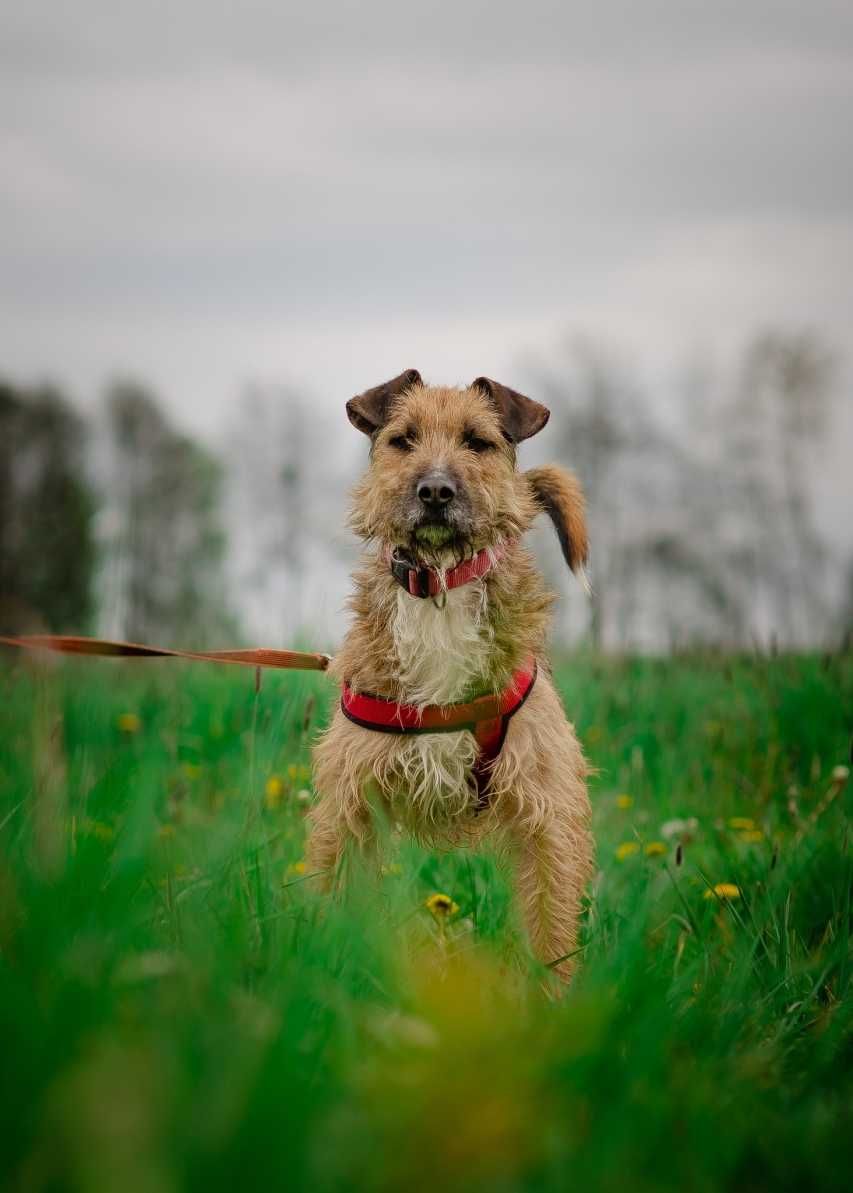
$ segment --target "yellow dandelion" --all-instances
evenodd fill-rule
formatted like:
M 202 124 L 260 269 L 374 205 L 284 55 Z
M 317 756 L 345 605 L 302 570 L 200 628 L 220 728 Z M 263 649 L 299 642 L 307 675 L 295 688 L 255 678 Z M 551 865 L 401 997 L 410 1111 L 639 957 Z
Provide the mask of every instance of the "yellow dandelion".
M 764 840 L 764 834 L 762 830 L 758 829 L 752 829 L 739 833 L 739 839 L 744 842 L 749 843 L 758 843 Z
M 666 844 L 661 841 L 649 841 L 644 847 L 644 852 L 647 857 L 657 857 L 666 855 L 668 851 Z
M 704 899 L 708 899 L 733 900 L 741 897 L 741 893 L 740 889 L 736 884 L 730 883 L 718 883 L 713 888 L 709 889 L 704 892 Z
M 751 818 L 747 817 L 730 817 L 727 822 L 729 827 L 734 830 L 741 831 L 751 831 L 756 829 L 755 821 Z
M 285 788 L 282 779 L 276 775 L 270 775 L 265 783 L 264 796 L 265 804 L 268 809 L 273 809 L 279 806 L 282 800 Z
M 619 809 L 626 810 L 631 808 L 634 802 L 633 797 L 628 794 L 623 793 L 616 796 L 616 805 Z
M 298 876 L 306 874 L 306 864 L 304 860 L 298 860 L 288 866 L 287 870 L 289 874 Z
M 459 910 L 459 906 L 451 897 L 446 894 L 440 893 L 434 893 L 425 900 L 425 906 L 437 920 L 441 920 L 454 916 Z
M 141 719 L 136 713 L 130 712 L 126 712 L 119 715 L 117 719 L 117 725 L 120 731 L 127 734 L 135 734 L 139 732 L 141 728 Z
M 640 846 L 638 842 L 634 841 L 626 841 L 619 844 L 615 852 L 616 859 L 622 861 L 639 852 Z

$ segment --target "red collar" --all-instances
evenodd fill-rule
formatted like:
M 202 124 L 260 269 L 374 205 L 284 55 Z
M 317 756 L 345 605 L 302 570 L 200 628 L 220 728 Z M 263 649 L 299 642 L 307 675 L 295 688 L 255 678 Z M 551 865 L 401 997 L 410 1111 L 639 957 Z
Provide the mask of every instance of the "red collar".
M 483 549 L 470 559 L 444 572 L 443 577 L 439 570 L 431 567 L 418 567 L 415 562 L 405 557 L 395 548 L 386 546 L 384 554 L 396 581 L 411 595 L 420 598 L 435 597 L 445 591 L 459 587 L 475 579 L 485 576 L 503 556 L 507 549 L 506 544 Z

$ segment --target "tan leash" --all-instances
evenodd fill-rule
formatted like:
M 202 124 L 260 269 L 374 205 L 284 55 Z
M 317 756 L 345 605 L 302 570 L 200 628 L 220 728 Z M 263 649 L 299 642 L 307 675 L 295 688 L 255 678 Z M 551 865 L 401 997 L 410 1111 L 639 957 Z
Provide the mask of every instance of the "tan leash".
M 27 635 L 15 637 L 0 636 L 0 644 L 33 651 L 46 651 L 77 655 L 133 658 L 156 657 L 172 657 L 197 661 L 283 669 L 325 671 L 332 660 L 328 654 L 259 648 L 242 650 L 227 650 L 200 652 L 177 650 L 133 643 L 74 636 L 52 635 Z

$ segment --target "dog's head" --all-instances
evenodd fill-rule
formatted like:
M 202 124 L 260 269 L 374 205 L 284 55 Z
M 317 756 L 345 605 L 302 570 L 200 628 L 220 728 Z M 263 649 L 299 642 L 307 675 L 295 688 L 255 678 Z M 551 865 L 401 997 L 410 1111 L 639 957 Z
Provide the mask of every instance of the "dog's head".
M 480 377 L 466 389 L 427 386 L 414 368 L 349 400 L 346 408 L 351 423 L 371 438 L 370 466 L 356 488 L 352 525 L 364 539 L 377 539 L 405 552 L 418 561 L 444 566 L 476 551 L 519 537 L 543 508 L 556 520 L 554 501 L 544 502 L 533 483 L 516 468 L 516 445 L 543 429 L 550 415 L 547 407 L 488 378 Z M 586 555 L 585 529 L 582 544 L 576 544 L 579 563 Z M 581 497 L 580 511 L 574 510 L 575 534 L 583 513 Z

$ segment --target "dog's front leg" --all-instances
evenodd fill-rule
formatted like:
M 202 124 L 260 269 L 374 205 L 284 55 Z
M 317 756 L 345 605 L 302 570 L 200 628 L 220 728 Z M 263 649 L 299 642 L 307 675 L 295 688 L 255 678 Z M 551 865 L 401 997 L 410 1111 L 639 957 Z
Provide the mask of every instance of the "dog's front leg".
M 308 872 L 322 877 L 324 890 L 332 889 L 348 834 L 346 823 L 341 817 L 335 801 L 327 797 L 322 797 L 308 815 L 309 827 L 305 851 Z
M 569 980 L 575 966 L 582 892 L 591 868 L 592 847 L 590 835 L 584 826 L 573 824 L 570 818 L 555 814 L 533 830 L 519 826 L 514 833 L 516 844 L 516 883 L 522 911 L 534 952 L 564 980 Z
M 340 801 L 336 793 L 331 796 L 322 796 L 308 815 L 309 828 L 305 851 L 307 867 L 312 874 L 322 875 L 325 889 L 331 889 L 340 870 L 342 858 L 347 847 L 354 846 L 363 862 L 370 864 L 375 862 L 377 845 L 375 832 L 369 809 L 365 804 L 353 821 L 342 814 Z

